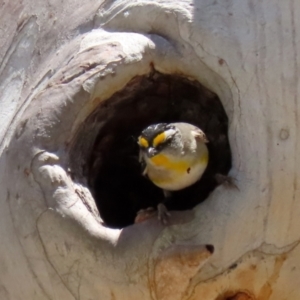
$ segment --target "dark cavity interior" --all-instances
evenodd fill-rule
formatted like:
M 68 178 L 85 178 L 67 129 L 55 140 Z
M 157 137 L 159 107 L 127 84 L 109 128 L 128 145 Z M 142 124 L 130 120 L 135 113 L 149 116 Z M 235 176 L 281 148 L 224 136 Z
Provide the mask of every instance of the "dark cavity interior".
M 205 132 L 209 141 L 208 145 L 210 158 L 206 171 L 200 181 L 185 189 L 174 193 L 171 199 L 166 203 L 168 210 L 187 210 L 204 201 L 217 185 L 216 174 L 227 174 L 231 166 L 231 156 L 230 147 L 227 135 L 228 127 L 228 119 L 221 103 L 217 95 L 203 87 L 200 83 L 175 75 L 164 75 L 156 72 L 148 76 L 136 77 L 122 90 L 114 94 L 110 99 L 103 101 L 94 113 L 87 119 L 87 123 L 96 124 L 98 129 L 97 137 L 93 146 L 92 152 L 89 157 L 85 175 L 92 191 L 101 216 L 108 227 L 120 228 L 133 224 L 137 211 L 150 207 L 156 208 L 158 203 L 164 200 L 163 192 L 142 175 L 142 171 L 138 161 L 138 152 L 137 137 L 144 128 L 151 124 L 162 122 L 187 122 L 196 125 Z

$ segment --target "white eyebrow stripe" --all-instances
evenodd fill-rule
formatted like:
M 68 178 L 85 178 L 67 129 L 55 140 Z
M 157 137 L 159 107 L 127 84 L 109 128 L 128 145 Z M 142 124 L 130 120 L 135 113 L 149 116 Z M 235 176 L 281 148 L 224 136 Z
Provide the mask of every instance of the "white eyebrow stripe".
M 176 133 L 176 130 L 172 129 L 167 129 L 169 130 L 164 131 L 166 138 L 167 139 L 172 136 Z

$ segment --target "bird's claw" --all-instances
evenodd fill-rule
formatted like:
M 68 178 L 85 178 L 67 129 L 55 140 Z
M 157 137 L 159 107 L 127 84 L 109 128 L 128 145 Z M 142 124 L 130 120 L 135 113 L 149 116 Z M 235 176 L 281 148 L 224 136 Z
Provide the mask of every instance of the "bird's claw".
M 171 215 L 168 211 L 166 207 L 163 203 L 159 203 L 157 207 L 158 215 L 158 220 L 162 222 L 165 226 L 168 222 L 168 219 Z
M 134 223 L 140 223 L 145 221 L 151 218 L 156 215 L 156 210 L 152 207 L 147 207 L 149 208 L 139 210 L 136 215 Z
M 160 203 L 157 207 L 157 210 L 153 209 L 155 208 L 150 207 L 146 209 L 142 209 L 137 212 L 134 223 L 140 223 L 152 218 L 157 214 L 157 217 L 160 222 L 165 225 L 168 223 L 168 219 L 171 215 L 164 204 Z
M 238 190 L 239 190 L 235 182 L 235 179 L 233 177 L 225 175 L 218 173 L 215 176 L 215 178 L 217 182 L 219 185 L 223 185 L 227 188 L 234 188 Z

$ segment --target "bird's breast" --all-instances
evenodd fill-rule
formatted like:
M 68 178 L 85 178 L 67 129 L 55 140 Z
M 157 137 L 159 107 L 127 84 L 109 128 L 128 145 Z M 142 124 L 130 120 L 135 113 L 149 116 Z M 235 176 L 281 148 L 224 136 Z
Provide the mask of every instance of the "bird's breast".
M 148 169 L 147 175 L 153 183 L 163 189 L 172 191 L 182 189 L 196 182 L 202 175 L 207 165 L 208 161 L 208 153 L 206 152 L 201 155 L 202 156 L 188 158 L 186 157 L 181 157 L 177 158 L 169 157 L 163 154 L 159 154 L 149 159 L 147 163 Z
M 171 170 L 175 172 L 185 172 L 189 166 L 190 162 L 186 161 L 188 160 L 183 160 L 170 158 L 163 154 L 159 154 L 149 159 L 152 165 L 158 168 L 167 170 Z

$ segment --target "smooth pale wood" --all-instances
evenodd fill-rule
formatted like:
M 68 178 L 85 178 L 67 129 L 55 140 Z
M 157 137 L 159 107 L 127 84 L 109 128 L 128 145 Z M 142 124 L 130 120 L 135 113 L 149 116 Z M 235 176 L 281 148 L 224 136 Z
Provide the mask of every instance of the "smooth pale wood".
M 263 300 L 300 299 L 300 260 L 299 149 L 299 79 L 300 1 L 170 1 L 107 1 L 103 6 L 101 1 L 56 1 L 40 3 L 28 0 L 21 4 L 8 1 L 1 6 L 0 37 L 0 123 L 0 191 L 0 299 L 123 299 L 199 299 L 212 300 L 232 296 Z M 151 64 L 162 73 L 179 73 L 198 81 L 219 95 L 230 121 L 229 135 L 233 156 L 233 167 L 230 174 L 237 180 L 238 190 L 220 187 L 213 192 L 207 201 L 195 208 L 193 212 L 174 213 L 170 226 L 164 227 L 153 220 L 121 230 L 104 229 L 96 211 L 91 194 L 83 185 L 72 181 L 67 169 L 70 162 L 64 143 L 71 142 L 82 121 L 104 99 L 108 98 L 135 76 L 146 74 L 151 70 Z M 215 252 L 211 255 L 204 244 L 214 244 Z M 81 72 L 83 67 L 93 65 L 87 72 Z

